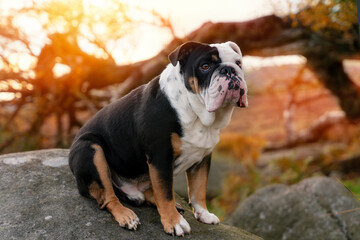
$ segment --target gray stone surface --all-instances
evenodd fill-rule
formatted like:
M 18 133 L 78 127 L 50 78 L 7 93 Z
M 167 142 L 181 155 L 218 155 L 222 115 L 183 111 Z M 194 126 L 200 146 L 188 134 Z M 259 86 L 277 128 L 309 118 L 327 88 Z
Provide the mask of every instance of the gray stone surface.
M 0 239 L 123 239 L 174 239 L 175 237 L 169 236 L 164 233 L 159 216 L 155 208 L 146 206 L 136 207 L 130 206 L 141 220 L 141 224 L 137 231 L 131 231 L 121 228 L 107 211 L 99 210 L 95 201 L 80 196 L 77 191 L 74 179 L 67 164 L 68 150 L 59 149 L 37 151 L 3 155 L 0 156 Z M 177 196 L 177 201 L 182 204 L 185 209 L 185 216 L 192 228 L 191 235 L 186 235 L 185 239 L 261 239 L 238 228 L 226 225 L 207 225 L 196 221 L 186 203 Z
M 241 204 L 234 213 L 229 223 L 258 235 L 267 240 L 315 240 L 360 240 L 360 202 L 340 183 L 334 179 L 323 177 L 317 177 L 304 180 L 297 184 L 290 186 L 279 184 L 270 185 L 256 192 Z

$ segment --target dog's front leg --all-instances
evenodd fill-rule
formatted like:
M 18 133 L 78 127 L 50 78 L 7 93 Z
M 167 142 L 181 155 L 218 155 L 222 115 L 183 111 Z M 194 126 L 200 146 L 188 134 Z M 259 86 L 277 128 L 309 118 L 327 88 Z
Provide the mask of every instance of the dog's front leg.
M 173 187 L 173 168 L 172 153 L 168 154 L 164 154 L 165 156 L 158 155 L 150 157 L 148 162 L 150 178 L 157 208 L 160 215 L 162 224 L 166 233 L 173 235 L 182 236 L 186 233 L 190 233 L 190 226 L 186 220 L 180 215 L 175 206 L 174 192 Z
M 189 202 L 193 209 L 195 218 L 199 221 L 208 224 L 217 224 L 220 222 L 217 216 L 211 213 L 207 210 L 206 201 L 206 192 L 207 180 L 210 167 L 211 159 L 211 154 L 203 159 L 200 163 L 194 166 L 187 170 L 188 193 L 189 197 Z

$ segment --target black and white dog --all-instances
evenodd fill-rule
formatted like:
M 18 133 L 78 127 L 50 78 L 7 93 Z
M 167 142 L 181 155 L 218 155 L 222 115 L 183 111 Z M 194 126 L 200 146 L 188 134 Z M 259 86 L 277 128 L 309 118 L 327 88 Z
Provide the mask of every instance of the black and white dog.
M 219 139 L 220 130 L 228 125 L 235 105 L 241 107 L 247 107 L 247 89 L 242 68 L 242 55 L 238 46 L 233 41 L 220 44 L 205 44 L 194 42 L 188 42 L 180 46 L 169 55 L 170 63 L 162 74 L 145 85 L 139 87 L 124 97 L 103 108 L 80 129 L 72 145 L 69 158 L 70 167 L 75 177 L 80 194 L 96 199 L 100 208 L 106 208 L 114 217 L 120 226 L 135 230 L 141 222 L 134 212 L 120 203 L 119 199 L 124 198 L 138 204 L 145 202 L 156 206 L 166 233 L 180 236 L 190 232 L 190 226 L 176 208 L 173 186 L 173 175 L 186 172 L 190 204 L 197 220 L 209 224 L 218 224 L 220 220 L 206 209 L 206 187 L 212 151 Z

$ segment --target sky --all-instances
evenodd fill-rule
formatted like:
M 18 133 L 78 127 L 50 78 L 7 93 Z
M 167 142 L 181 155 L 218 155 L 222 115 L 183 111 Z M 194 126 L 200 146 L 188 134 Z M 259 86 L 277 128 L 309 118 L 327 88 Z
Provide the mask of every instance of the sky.
M 287 0 L 223 0 L 219 1 L 197 0 L 153 0 L 149 1 L 141 0 L 126 0 L 129 4 L 151 10 L 155 10 L 165 17 L 170 19 L 175 31 L 176 37 L 183 37 L 199 27 L 204 23 L 208 21 L 217 22 L 246 21 L 262 16 L 274 13 L 274 11 L 281 11 L 282 8 L 286 8 Z M 135 31 L 132 43 L 136 46 L 136 50 L 124 55 L 123 49 L 114 49 L 114 58 L 119 63 L 129 61 L 134 62 L 151 57 L 160 51 L 167 42 L 171 41 L 172 37 L 169 31 L 162 29 L 157 29 L 149 25 L 140 27 Z M 273 64 L 290 63 L 298 63 L 305 60 L 298 56 L 290 56 L 285 57 L 279 57 L 263 59 L 258 57 L 245 57 L 249 67 L 265 66 Z M 123 40 L 128 42 L 128 39 Z
M 281 11 L 282 8 L 287 9 L 286 4 L 290 0 L 223 0 L 219 1 L 197 0 L 120 0 L 132 6 L 139 7 L 146 10 L 154 10 L 164 17 L 170 20 L 175 32 L 176 36 L 181 38 L 200 27 L 204 23 L 208 21 L 216 22 L 239 21 L 244 21 Z M 158 27 L 148 24 L 137 25 L 133 33 L 117 41 L 117 44 L 109 49 L 117 63 L 120 64 L 135 62 L 149 58 L 157 54 L 165 45 L 171 41 L 173 37 L 168 29 Z M 300 57 L 291 56 L 289 57 L 279 57 L 262 59 L 258 57 L 246 57 L 243 63 L 250 67 L 260 67 L 258 66 L 286 63 L 297 63 L 305 60 Z M 30 19 L 26 19 L 21 23 L 26 25 L 25 31 L 31 32 L 36 42 L 39 42 L 37 52 L 40 52 L 40 50 L 46 40 L 46 35 L 41 33 L 41 28 L 39 24 Z M 18 8 L 22 6 L 31 4 L 31 0 L 0 0 L 0 9 L 3 10 L 10 7 Z M 101 7 L 107 0 L 83 0 L 83 4 L 97 8 Z M 80 42 L 80 47 L 91 52 L 91 47 L 84 42 Z M 30 61 L 22 57 L 20 63 L 26 68 Z M 59 72 L 64 71 L 64 68 L 60 68 Z M 33 0 L 36 2 L 48 0 Z M 142 16 L 132 16 L 141 18 Z M 295 2 L 299 0 L 291 0 Z
M 166 18 L 169 18 L 174 28 L 177 37 L 183 37 L 187 34 L 198 28 L 204 23 L 208 21 L 216 22 L 225 21 L 243 21 L 252 19 L 264 15 L 272 13 L 273 9 L 271 6 L 270 1 L 258 0 L 246 1 L 248 0 L 223 0 L 219 1 L 197 0 L 153 0 L 149 1 L 139 0 L 128 0 L 127 2 L 132 5 L 139 6 L 145 9 L 154 9 Z M 142 43 L 131 58 L 138 59 L 145 55 L 153 55 L 157 53 L 165 43 L 172 39 L 169 31 L 155 31 L 151 27 L 147 26 L 138 30 L 136 34 L 140 35 L 138 39 L 142 39 Z

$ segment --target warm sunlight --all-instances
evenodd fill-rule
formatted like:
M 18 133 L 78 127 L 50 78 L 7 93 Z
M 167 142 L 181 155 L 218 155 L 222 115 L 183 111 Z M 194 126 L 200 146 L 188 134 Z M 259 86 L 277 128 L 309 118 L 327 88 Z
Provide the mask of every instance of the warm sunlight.
M 264 15 L 272 13 L 274 8 L 270 1 L 262 0 L 256 0 L 249 2 L 243 2 L 236 0 L 225 0 L 215 4 L 204 0 L 197 1 L 189 0 L 178 1 L 158 0 L 149 1 L 135 0 L 126 0 L 127 3 L 144 9 L 155 10 L 163 16 L 169 19 L 173 26 L 177 37 L 183 37 L 199 27 L 207 21 L 217 22 L 226 21 L 243 21 L 252 19 Z M 157 29 L 152 26 L 146 25 L 136 32 L 137 37 L 133 40 L 137 46 L 129 57 L 129 61 L 136 61 L 150 57 L 160 51 L 164 44 L 171 39 L 170 32 Z
M 131 0 L 124 0 L 123 2 L 138 9 L 148 11 L 155 11 L 170 20 L 177 37 L 183 37 L 206 22 L 209 21 L 215 22 L 220 21 L 243 21 L 255 18 L 263 15 L 272 13 L 275 10 L 272 1 L 256 0 L 242 4 L 235 0 L 228 0 L 222 1 L 222 4 L 209 4 L 205 1 L 193 1 L 189 0 L 179 1 L 155 0 L 151 1 Z M 130 10 L 129 17 L 138 20 L 138 26 L 122 40 L 110 41 L 106 44 L 107 51 L 111 52 L 117 63 L 135 62 L 141 60 L 149 58 L 159 52 L 165 44 L 171 40 L 172 36 L 170 31 L 152 24 L 151 15 L 144 14 L 144 11 Z M 86 35 L 94 34 L 99 37 L 105 34 L 110 30 L 115 31 L 117 29 L 110 29 L 103 20 L 109 9 L 121 10 L 114 0 L 82 0 L 82 5 L 78 2 L 73 5 L 71 15 L 76 17 L 70 24 L 80 24 L 76 18 L 83 11 L 88 17 L 85 23 L 89 23 L 92 28 L 92 34 L 87 27 L 82 27 L 81 31 Z M 79 38 L 79 42 L 82 49 L 99 57 L 103 56 L 104 52 L 100 50 L 92 43 L 87 40 Z M 17 7 L 27 3 L 25 0 L 15 2 L 1 1 L 1 5 L 5 8 L 10 8 Z M 27 25 L 28 18 L 19 18 L 19 25 L 24 25 L 27 29 L 31 29 L 35 24 Z M 42 46 L 44 39 L 36 38 L 33 44 Z M 57 9 L 52 9 L 50 12 L 58 14 Z M 256 60 L 261 61 L 261 59 L 257 59 L 252 61 L 251 65 L 256 64 Z M 64 27 L 63 25 L 56 25 L 58 29 Z M 47 1 L 38 1 L 41 2 L 49 2 Z M 276 57 L 272 59 L 276 61 Z
M 116 29 L 112 29 L 105 23 L 111 23 L 104 18 L 110 9 L 121 11 L 121 7 L 128 5 L 136 8 L 140 10 L 151 11 L 155 11 L 165 18 L 170 20 L 173 26 L 176 37 L 183 37 L 206 22 L 209 21 L 215 22 L 222 21 L 243 21 L 251 19 L 274 12 L 275 8 L 271 1 L 259 0 L 243 3 L 243 4 L 236 0 L 225 0 L 220 4 L 210 4 L 206 1 L 193 1 L 189 0 L 179 1 L 155 0 L 151 1 L 131 0 L 118 1 L 110 0 L 82 0 L 82 4 L 75 1 L 73 5 L 72 12 L 69 12 L 73 19 L 71 23 L 74 26 L 79 24 L 79 17 L 82 12 L 87 16 L 85 23 L 91 26 L 91 33 L 89 28 L 84 26 L 80 28 L 83 34 L 101 36 L 107 34 L 108 31 L 116 31 Z M 151 15 L 146 14 L 142 11 L 132 9 L 128 12 L 129 17 L 138 21 L 137 27 L 123 39 L 107 42 L 106 47 L 112 54 L 117 63 L 135 62 L 141 60 L 149 58 L 159 52 L 165 44 L 171 40 L 172 36 L 170 31 L 152 24 L 153 20 Z M 91 42 L 80 39 L 81 48 L 90 53 L 101 57 L 103 52 L 98 50 Z M 24 0 L 22 1 L 10 2 L 2 0 L 1 3 L 3 10 L 20 7 L 29 3 Z M 19 18 L 19 25 L 27 26 L 24 29 L 38 28 L 36 23 L 28 24 L 29 18 Z M 43 45 L 44 38 L 34 37 L 33 45 Z M 50 13 L 59 14 L 58 10 L 66 6 L 57 4 L 57 9 L 52 8 Z M 60 30 L 66 26 L 56 24 L 55 28 Z M 46 3 L 49 1 L 37 1 L 37 3 Z M 126 5 L 120 5 L 116 2 L 121 2 Z M 35 30 L 36 35 L 39 30 Z
M 219 1 L 197 0 L 0 0 L 0 195 L 1 239 L 167 239 L 170 235 L 196 239 L 327 239 L 360 240 L 360 52 L 357 0 L 225 0 Z
M 49 5 L 49 1 L 37 1 L 36 3 L 46 9 L 47 14 L 43 14 L 37 19 L 31 15 L 20 15 L 14 18 L 15 23 L 20 26 L 30 39 L 29 43 L 32 51 L 37 55 L 47 41 L 45 34 L 41 27 L 46 19 L 54 19 L 48 28 L 50 32 L 57 31 L 63 32 L 73 28 L 80 32 L 76 42 L 82 50 L 99 58 L 107 58 L 108 54 L 112 55 L 117 64 L 131 63 L 150 58 L 158 53 L 174 37 L 183 37 L 199 27 L 207 21 L 218 22 L 245 21 L 274 12 L 274 7 L 270 1 L 256 0 L 242 4 L 235 0 L 225 0 L 220 4 L 209 4 L 205 1 L 193 1 L 189 0 L 179 1 L 155 0 L 151 1 L 129 0 L 120 1 L 110 0 L 79 0 L 71 3 L 73 8 L 68 9 L 66 1 L 55 1 Z M 274 57 L 267 59 L 256 57 L 244 57 L 244 68 L 257 68 L 263 66 L 304 62 L 303 58 L 296 56 L 287 56 L 285 57 Z M 36 61 L 35 57 L 25 53 L 8 52 L 9 58 L 13 67 L 25 72 L 30 70 Z M 30 4 L 27 0 L 12 2 L 1 0 L 2 11 L 7 12 Z M 60 77 L 70 72 L 70 67 L 65 64 L 57 63 L 52 70 L 55 77 Z M 173 31 L 161 25 L 162 23 L 155 19 L 151 11 L 155 12 L 171 23 Z M 16 96 L 12 93 L 1 93 L 0 98 L 4 100 L 11 100 Z M 133 22 L 131 27 L 127 22 L 129 17 Z M 33 71 L 25 74 L 34 75 Z

